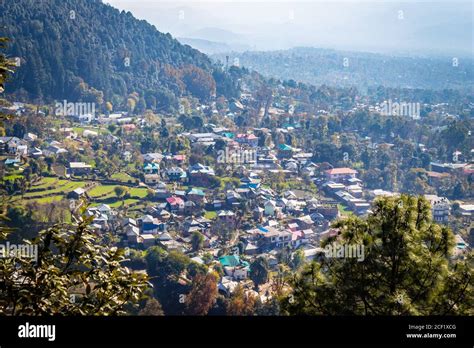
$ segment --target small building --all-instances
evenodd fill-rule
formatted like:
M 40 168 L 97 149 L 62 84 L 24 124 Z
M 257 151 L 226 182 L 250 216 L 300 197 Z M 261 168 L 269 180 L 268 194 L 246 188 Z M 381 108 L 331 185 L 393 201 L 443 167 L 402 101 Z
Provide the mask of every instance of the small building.
M 83 162 L 70 162 L 69 164 L 69 168 L 72 174 L 75 175 L 81 175 L 88 174 L 91 172 L 92 168 L 92 166 Z

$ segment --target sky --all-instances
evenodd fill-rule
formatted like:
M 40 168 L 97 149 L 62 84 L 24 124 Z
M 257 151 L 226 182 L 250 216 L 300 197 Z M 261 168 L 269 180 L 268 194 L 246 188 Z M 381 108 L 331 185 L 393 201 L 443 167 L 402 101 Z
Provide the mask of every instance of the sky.
M 121 10 L 130 11 L 135 17 L 146 20 L 163 32 L 168 32 L 178 38 L 202 39 L 224 44 L 226 49 L 241 50 L 272 50 L 285 49 L 300 46 L 332 48 L 342 50 L 378 52 L 400 55 L 424 55 L 473 56 L 474 48 L 473 38 L 474 30 L 473 22 L 474 2 L 465 0 L 422 1 L 344 0 L 329 1 L 325 0 L 300 1 L 282 0 L 209 0 L 205 1 L 193 0 L 168 1 L 164 0 L 103 0 L 107 3 Z

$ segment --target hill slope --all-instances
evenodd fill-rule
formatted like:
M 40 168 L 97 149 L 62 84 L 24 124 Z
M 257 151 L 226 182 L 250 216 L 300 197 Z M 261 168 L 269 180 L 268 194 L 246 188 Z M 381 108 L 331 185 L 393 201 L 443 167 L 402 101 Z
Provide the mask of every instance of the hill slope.
M 145 21 L 135 19 L 131 13 L 118 10 L 97 0 L 17 0 L 0 2 L 0 20 L 5 27 L 0 34 L 12 39 L 8 55 L 21 58 L 21 64 L 7 89 L 19 99 L 49 101 L 56 99 L 84 100 L 97 102 L 108 101 L 123 103 L 129 93 L 137 92 L 143 100 L 142 106 L 154 109 L 162 109 L 176 106 L 176 97 L 191 94 L 205 100 L 215 92 L 217 82 L 217 93 L 223 92 L 219 84 L 226 84 L 226 93 L 237 93 L 233 88 L 229 92 L 227 76 L 218 73 L 219 68 L 204 54 L 186 45 L 182 45 L 168 34 L 161 33 Z M 213 75 L 219 76 L 218 82 L 214 80 Z

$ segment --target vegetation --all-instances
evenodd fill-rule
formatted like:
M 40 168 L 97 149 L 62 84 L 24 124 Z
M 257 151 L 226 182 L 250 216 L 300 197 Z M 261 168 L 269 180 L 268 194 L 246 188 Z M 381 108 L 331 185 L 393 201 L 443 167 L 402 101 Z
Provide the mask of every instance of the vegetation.
M 125 306 L 130 303 L 137 303 L 142 297 L 145 290 L 149 285 L 145 276 L 128 270 L 122 264 L 125 260 L 123 250 L 103 244 L 96 235 L 88 229 L 89 220 L 84 218 L 77 224 L 59 224 L 40 233 L 38 237 L 29 243 L 30 247 L 37 248 L 37 260 L 20 255 L 0 261 L 0 314 L 5 315 L 120 315 L 126 313 Z M 20 284 L 16 279 L 22 279 Z M 7 236 L 3 235 L 2 241 Z
M 471 304 L 473 300 L 471 259 L 454 262 L 449 259 L 453 246 L 453 233 L 447 228 L 433 223 L 430 217 L 430 209 L 427 201 L 419 197 L 402 196 L 401 198 L 381 198 L 375 205 L 373 214 L 365 220 L 353 216 L 335 224 L 341 231 L 339 236 L 327 241 L 327 245 L 364 245 L 364 261 L 353 258 L 327 258 L 320 263 L 314 262 L 304 268 L 301 274 L 294 277 L 291 283 L 292 290 L 282 303 L 284 312 L 289 314 L 336 315 L 435 315 L 472 314 Z
M 222 74 L 213 77 L 213 73 L 220 69 L 205 55 L 187 45 L 183 45 L 169 35 L 158 32 L 152 25 L 134 18 L 130 12 L 122 12 L 97 0 L 60 0 L 33 2 L 26 0 L 0 3 L 0 19 L 8 29 L 8 36 L 16 38 L 7 52 L 27 64 L 21 64 L 7 93 L 15 95 L 18 100 L 24 99 L 48 101 L 57 100 L 82 101 L 95 103 L 106 111 L 113 107 L 116 111 L 121 107 L 131 112 L 141 112 L 146 109 L 159 110 L 178 110 L 178 98 L 183 95 L 190 94 L 204 100 L 208 99 L 216 90 L 220 93 L 235 93 L 234 83 L 229 81 L 229 76 Z

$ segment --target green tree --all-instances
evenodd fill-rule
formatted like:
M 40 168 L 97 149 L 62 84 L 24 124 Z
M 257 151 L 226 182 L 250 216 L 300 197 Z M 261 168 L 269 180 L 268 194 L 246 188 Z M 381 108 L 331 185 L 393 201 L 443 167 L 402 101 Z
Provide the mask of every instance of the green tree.
M 26 255 L 17 255 L 0 259 L 0 314 L 5 315 L 116 315 L 125 314 L 125 306 L 131 303 L 136 304 L 141 300 L 144 292 L 149 286 L 146 276 L 130 271 L 122 265 L 125 259 L 123 250 L 105 245 L 95 233 L 88 228 L 92 219 L 83 217 L 77 224 L 68 224 L 62 223 L 41 232 L 38 237 L 29 243 L 33 248 L 37 248 L 37 259 L 23 257 Z M 22 279 L 21 284 L 17 279 Z
M 472 269 L 469 264 L 471 257 L 464 261 L 451 261 L 454 237 L 449 228 L 432 223 L 430 205 L 424 198 L 403 195 L 399 198 L 383 198 L 375 201 L 372 214 L 366 219 L 351 217 L 334 224 L 340 231 L 339 236 L 328 239 L 324 246 L 337 244 L 341 246 L 346 244 L 364 246 L 364 256 L 362 261 L 355 258 L 327 258 L 322 261 L 309 264 L 300 275 L 295 276 L 291 283 L 293 291 L 281 302 L 285 312 L 291 314 L 360 315 L 427 315 L 472 314 Z
M 124 186 L 116 186 L 114 189 L 115 194 L 118 199 L 123 199 L 128 192 L 128 188 Z
M 291 268 L 295 271 L 299 269 L 304 263 L 305 262 L 305 258 L 304 251 L 300 249 L 299 249 L 292 255 L 290 263 Z
M 254 283 L 256 288 L 260 285 L 265 283 L 268 281 L 269 273 L 268 269 L 269 269 L 268 263 L 266 259 L 262 257 L 258 257 L 255 261 L 251 263 L 250 268 L 250 272 L 249 276 L 250 278 Z
M 193 251 L 196 251 L 200 250 L 203 246 L 204 240 L 204 236 L 200 233 L 198 232 L 194 232 L 191 237 L 191 242 Z

